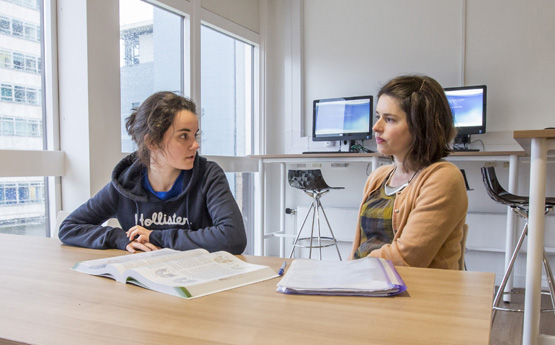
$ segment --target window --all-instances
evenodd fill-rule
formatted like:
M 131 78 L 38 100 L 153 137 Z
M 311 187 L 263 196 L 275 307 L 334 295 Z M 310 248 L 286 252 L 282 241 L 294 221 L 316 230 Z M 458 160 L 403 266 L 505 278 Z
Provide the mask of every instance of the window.
M 9 204 L 16 204 L 17 202 L 17 195 L 16 191 L 17 189 L 17 185 L 12 183 L 3 183 L 5 184 L 0 184 L 0 192 L 2 204 L 8 205 Z
M 29 40 L 36 40 L 38 31 L 35 25 L 25 23 L 24 28 L 24 36 Z
M 253 74 L 253 46 L 231 37 L 206 26 L 202 26 L 201 33 L 201 93 L 202 97 L 201 128 L 201 149 L 203 154 L 215 155 L 238 156 L 248 155 L 252 153 L 252 134 L 253 112 L 252 100 Z
M 25 136 L 27 132 L 27 124 L 25 119 L 19 118 L 15 120 L 15 135 L 18 136 Z
M 37 137 L 42 137 L 42 130 L 41 121 L 36 119 L 16 118 L 12 117 L 2 116 L 0 119 L 0 136 L 14 136 Z
M 12 63 L 11 52 L 7 50 L 1 49 L 0 50 L 0 67 L 6 68 L 10 68 L 12 67 Z
M 12 22 L 12 35 L 22 37 L 23 35 L 23 27 L 24 29 L 23 23 L 22 21 L 13 19 Z
M 36 89 L 30 88 L 26 88 L 25 97 L 26 103 L 36 105 L 40 104 L 39 99 L 39 97 Z
M 135 108 L 150 95 L 158 91 L 172 91 L 181 95 L 187 95 L 185 88 L 184 56 L 183 43 L 185 39 L 185 32 L 184 17 L 138 0 L 120 0 L 120 69 L 121 91 L 121 120 L 122 152 L 131 152 L 135 150 L 134 146 L 125 129 L 125 121 Z
M 130 66 L 140 64 L 139 35 L 135 33 L 128 33 L 122 36 L 122 40 L 124 45 L 124 50 L 125 66 Z
M 20 86 L 15 86 L 14 89 L 14 101 L 18 103 L 24 103 L 25 101 L 25 88 Z
M 2 84 L 0 88 L 1 88 L 1 94 L 0 99 L 1 101 L 5 101 L 12 102 L 13 100 L 13 89 L 12 85 L 4 84 Z
M 10 117 L 3 117 L 1 118 L 0 119 L 0 136 L 13 136 L 15 133 L 14 118 Z
M 201 131 L 200 149 L 203 155 L 243 156 L 253 153 L 253 63 L 254 47 L 250 45 L 207 26 L 201 26 L 201 90 L 202 104 L 200 125 Z M 246 228 L 248 236 L 253 233 L 253 225 L 247 222 L 254 217 L 252 208 L 254 177 L 252 173 L 226 173 L 230 187 L 246 221 Z M 250 245 L 246 252 L 252 252 Z
M 33 137 L 41 137 L 42 135 L 42 131 L 40 123 L 40 121 L 31 119 L 33 120 L 28 120 L 27 125 L 27 135 Z
M 25 70 L 29 72 L 37 72 L 37 62 L 35 58 L 31 56 L 26 56 L 25 59 Z
M 0 144 L 0 150 L 44 150 L 44 146 L 42 97 L 42 49 L 40 17 L 43 0 L 1 0 L 14 4 L 9 6 L 0 6 L 0 34 L 12 36 L 8 39 L 0 38 L 0 67 L 10 69 L 10 73 L 2 73 L 0 88 Z M 47 207 L 47 179 L 41 176 L 26 177 L 0 177 L 0 233 L 44 236 L 48 234 Z
M 0 33 L 9 34 L 11 33 L 10 28 L 10 19 L 6 17 L 2 16 L 0 16 Z
M 41 103 L 40 93 L 39 90 L 32 88 L 17 85 L 1 84 L 1 96 L 0 100 L 8 102 L 25 103 L 31 105 L 40 105 Z M 39 108 L 39 113 L 41 113 L 40 110 Z
M 9 50 L 5 49 L 0 49 L 0 67 L 9 68 L 19 70 L 24 70 L 28 72 L 39 74 L 41 73 L 41 61 L 40 57 L 31 55 L 24 54 L 17 52 L 13 52 Z
M 15 53 L 13 53 L 13 68 L 16 69 L 24 69 L 24 60 L 25 62 L 24 56 L 23 54 Z

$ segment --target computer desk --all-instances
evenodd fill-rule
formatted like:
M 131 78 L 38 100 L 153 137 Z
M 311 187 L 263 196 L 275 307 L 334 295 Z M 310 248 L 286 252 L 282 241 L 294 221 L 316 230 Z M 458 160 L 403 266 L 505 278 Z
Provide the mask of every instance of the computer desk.
M 555 337 L 539 334 L 542 266 L 545 230 L 545 211 L 547 156 L 549 151 L 555 150 L 555 129 L 547 129 L 543 130 L 530 130 L 514 131 L 513 136 L 530 156 L 530 183 L 529 192 L 530 198 L 528 226 L 528 234 L 526 268 L 525 304 L 523 326 L 523 345 L 538 345 L 540 338 L 542 344 L 555 344 Z
M 380 162 L 390 162 L 389 158 L 377 153 L 330 153 L 323 154 L 287 154 L 265 155 L 254 155 L 249 157 L 258 159 L 259 185 L 263 187 L 258 189 L 258 203 L 256 229 L 254 235 L 254 249 L 256 255 L 265 255 L 265 240 L 274 237 L 280 237 L 280 256 L 285 256 L 284 244 L 285 224 L 285 200 L 287 177 L 287 164 L 311 163 L 350 163 L 357 162 L 370 163 L 372 172 L 379 167 Z M 478 161 L 489 162 L 500 161 L 509 163 L 509 181 L 506 190 L 512 193 L 517 193 L 518 170 L 520 157 L 526 156 L 526 151 L 461 151 L 452 153 L 447 159 L 454 162 L 469 161 L 474 162 Z M 280 164 L 280 211 L 275 214 L 280 214 L 279 229 L 269 229 L 265 221 L 265 212 L 271 211 L 265 207 L 266 164 Z M 516 230 L 516 219 L 512 210 L 507 206 L 506 238 L 505 249 L 505 268 L 507 267 L 516 244 L 515 236 Z M 504 291 L 511 291 L 513 284 L 513 276 L 511 276 Z M 505 295 L 504 300 L 510 302 L 510 295 Z M 359 194 L 362 189 L 362 184 L 359 191 L 355 191 Z
M 56 239 L 0 234 L 0 343 L 17 344 L 187 344 L 444 344 L 489 344 L 491 308 L 494 289 L 494 276 L 490 273 L 397 267 L 409 289 L 396 297 L 360 297 L 284 295 L 275 291 L 278 278 L 190 300 L 155 292 L 135 286 L 69 270 L 76 262 L 125 254 L 120 250 L 96 250 L 65 246 Z M 277 271 L 284 259 L 270 257 L 238 256 L 248 262 L 269 265 Z

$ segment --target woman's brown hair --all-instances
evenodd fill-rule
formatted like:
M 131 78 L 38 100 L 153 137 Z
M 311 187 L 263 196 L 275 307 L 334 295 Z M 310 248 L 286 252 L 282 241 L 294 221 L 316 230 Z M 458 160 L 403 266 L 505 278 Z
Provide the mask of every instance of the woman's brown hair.
M 196 115 L 196 106 L 194 102 L 189 99 L 168 91 L 162 91 L 149 96 L 126 120 L 126 129 L 130 136 L 137 146 L 137 152 L 138 158 L 142 164 L 147 168 L 150 164 L 150 151 L 147 145 L 154 145 L 161 147 L 164 134 L 171 125 L 175 117 L 176 113 L 182 110 L 187 110 Z M 148 142 L 145 141 L 148 134 Z
M 449 155 L 451 151 L 451 144 L 456 134 L 452 112 L 442 86 L 435 80 L 427 76 L 408 75 L 394 78 L 387 83 L 380 89 L 378 96 L 387 95 L 395 99 L 398 105 L 406 114 L 409 131 L 412 136 L 412 142 L 403 163 L 404 171 L 417 171 Z

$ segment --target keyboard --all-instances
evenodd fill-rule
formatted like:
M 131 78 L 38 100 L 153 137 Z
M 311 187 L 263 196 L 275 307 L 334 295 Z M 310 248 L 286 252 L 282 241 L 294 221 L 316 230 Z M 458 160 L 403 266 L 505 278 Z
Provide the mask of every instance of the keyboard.
M 302 152 L 302 154 L 340 154 L 357 153 L 365 153 L 363 152 L 357 152 L 333 151 L 304 151 L 306 152 Z M 371 153 L 370 151 L 369 153 Z
M 478 149 L 461 148 L 453 148 L 453 152 L 477 152 L 481 150 Z

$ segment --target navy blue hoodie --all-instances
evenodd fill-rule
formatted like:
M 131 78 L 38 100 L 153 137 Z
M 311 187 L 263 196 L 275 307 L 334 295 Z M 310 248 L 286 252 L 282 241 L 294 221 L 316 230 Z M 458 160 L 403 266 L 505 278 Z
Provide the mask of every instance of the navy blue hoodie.
M 117 248 L 125 250 L 129 240 L 125 232 L 135 225 L 140 225 L 149 230 L 153 230 L 149 237 L 150 242 L 159 247 L 186 250 L 197 248 L 204 248 L 211 252 L 220 250 L 224 250 L 234 254 L 241 254 L 245 249 L 247 240 L 241 213 L 231 192 L 224 171 L 214 162 L 208 161 L 196 153 L 193 170 L 185 171 L 182 192 L 177 196 L 165 201 L 159 199 L 144 188 L 142 183 L 144 168 L 134 152 L 118 163 L 112 172 L 112 180 L 93 197 L 70 214 L 62 223 L 59 230 L 59 239 L 66 244 L 98 249 Z M 107 220 L 116 217 L 122 228 L 101 225 Z

